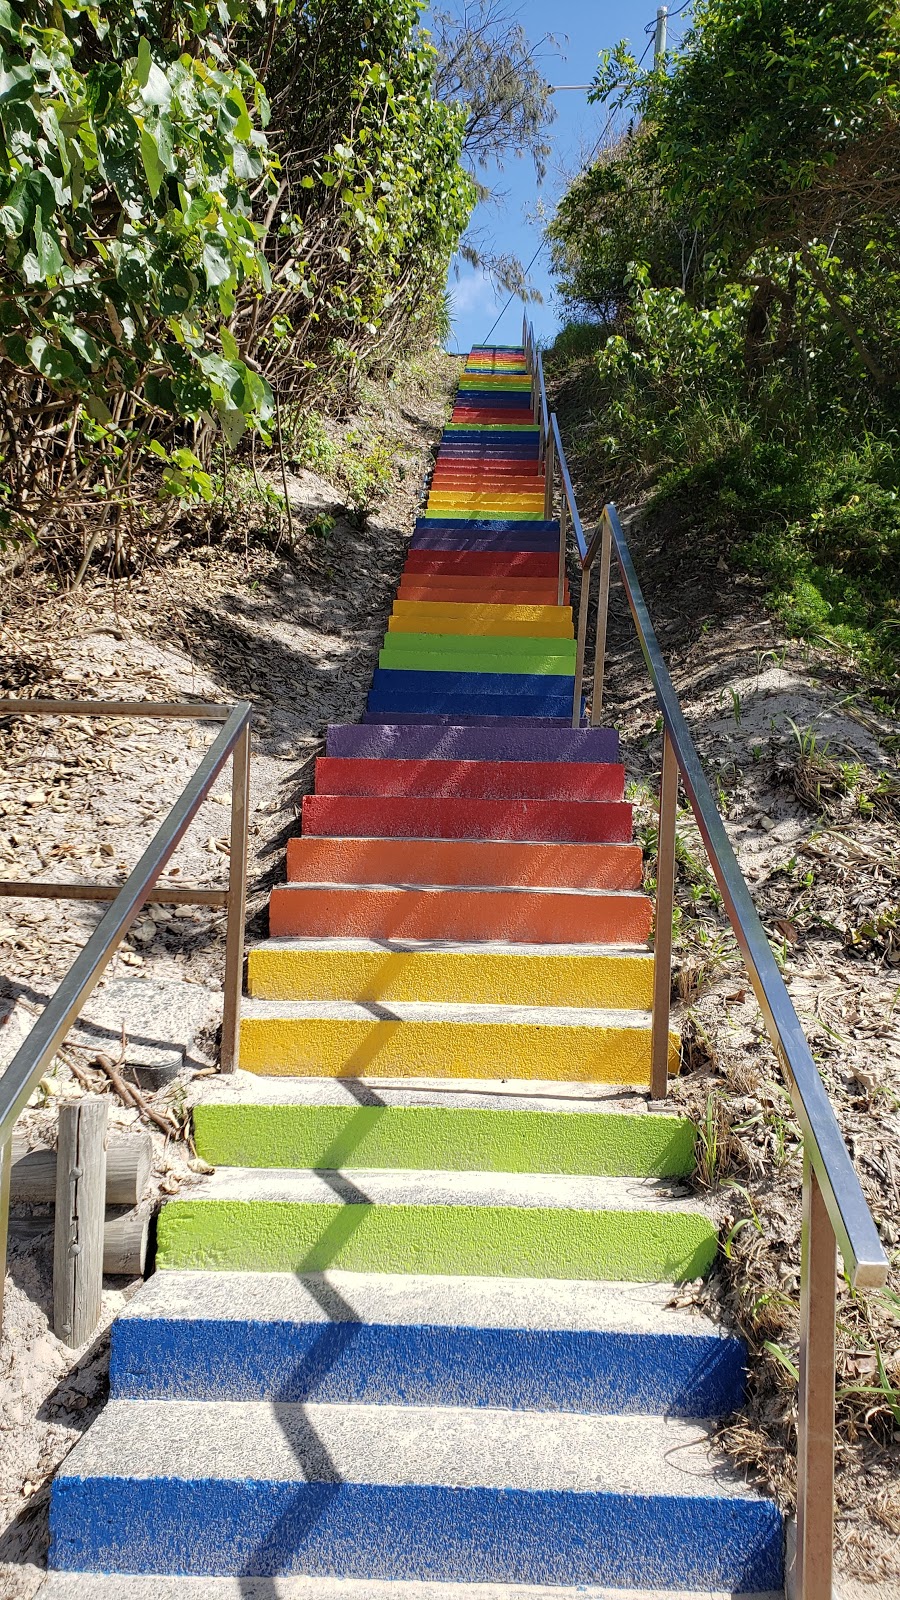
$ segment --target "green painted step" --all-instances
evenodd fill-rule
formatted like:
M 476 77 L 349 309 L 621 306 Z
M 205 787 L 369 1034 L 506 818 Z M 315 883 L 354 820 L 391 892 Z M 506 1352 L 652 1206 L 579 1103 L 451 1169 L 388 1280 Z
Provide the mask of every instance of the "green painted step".
M 643 1282 L 682 1282 L 705 1275 L 716 1256 L 717 1237 L 709 1218 L 695 1212 L 673 1210 L 573 1210 L 505 1205 L 403 1205 L 310 1203 L 273 1200 L 182 1200 L 168 1202 L 158 1220 L 158 1269 L 305 1272 L 336 1270 Z
M 425 1107 L 263 1105 L 209 1103 L 194 1107 L 194 1130 L 198 1154 L 212 1165 L 263 1168 L 383 1168 L 654 1177 L 685 1176 L 694 1169 L 695 1128 L 690 1120 L 675 1116 L 602 1113 L 475 1110 Z
M 386 646 L 399 653 L 418 654 L 422 652 L 448 654 L 465 654 L 471 651 L 474 639 L 476 648 L 484 649 L 489 641 L 489 653 L 495 655 L 528 656 L 559 656 L 575 662 L 577 646 L 575 638 L 490 635 L 480 636 L 453 634 L 400 632 L 386 635 Z
M 428 653 L 417 654 L 398 652 L 385 648 L 379 654 L 379 667 L 403 671 L 444 671 L 453 672 L 466 671 L 505 674 L 557 675 L 572 678 L 574 674 L 574 661 L 555 655 L 518 657 L 510 654 L 498 655 L 491 653 L 452 654 Z

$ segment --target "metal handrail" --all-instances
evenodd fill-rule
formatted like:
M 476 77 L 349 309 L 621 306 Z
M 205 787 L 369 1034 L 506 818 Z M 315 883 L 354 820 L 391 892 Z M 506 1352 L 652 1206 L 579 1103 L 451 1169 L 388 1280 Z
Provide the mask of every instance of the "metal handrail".
M 854 1288 L 878 1288 L 886 1282 L 889 1264 L 827 1093 L 714 800 L 657 639 L 615 506 L 609 502 L 590 540 L 584 536 L 555 412 L 548 415 L 542 364 L 539 360 L 534 373 L 545 451 L 545 518 L 553 515 L 555 466 L 560 478 L 560 572 L 564 572 L 567 521 L 574 530 L 582 575 L 572 725 L 580 725 L 589 596 L 594 564 L 601 557 L 591 724 L 595 726 L 602 697 L 610 562 L 615 554 L 635 629 L 662 718 L 663 743 L 660 791 L 650 1093 L 661 1099 L 666 1096 L 678 783 L 683 783 L 778 1060 L 785 1073 L 803 1141 L 803 1219 L 801 1256 L 797 1530 L 793 1589 L 798 1600 L 832 1600 L 834 1496 L 834 1444 L 836 1249 L 840 1251 L 848 1280 Z M 534 337 L 526 318 L 526 350 L 534 350 Z
M 0 1314 L 2 1318 L 2 1272 L 5 1266 L 13 1124 L 98 982 L 115 951 L 147 900 L 169 898 L 167 893 L 153 893 L 153 887 L 229 759 L 234 758 L 228 891 L 175 890 L 171 898 L 209 903 L 210 894 L 228 905 L 222 1056 L 223 1070 L 233 1070 L 236 1064 L 246 889 L 246 852 L 251 704 L 173 706 L 147 702 L 1 700 L 0 716 L 63 715 L 197 718 L 225 723 L 136 864 L 0 1079 Z M 82 885 L 35 885 L 42 899 L 58 887 L 60 898 L 67 898 Z M 15 893 L 28 896 L 29 885 L 14 884 Z M 102 887 L 94 897 L 104 899 L 109 891 Z

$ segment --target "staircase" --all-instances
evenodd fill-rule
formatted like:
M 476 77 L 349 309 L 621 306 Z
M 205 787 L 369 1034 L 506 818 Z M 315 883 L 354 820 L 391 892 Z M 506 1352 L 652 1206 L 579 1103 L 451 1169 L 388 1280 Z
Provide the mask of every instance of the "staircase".
M 651 920 L 614 731 L 571 727 L 576 653 L 567 592 L 558 604 L 559 525 L 544 519 L 544 485 L 524 351 L 502 347 L 472 351 L 415 531 L 362 725 L 331 728 L 282 887 L 272 892 L 269 941 L 250 952 L 239 1074 L 207 1080 L 194 1111 L 198 1152 L 217 1169 L 188 1197 L 169 1201 L 159 1219 L 158 1269 L 113 1328 L 111 1401 L 55 1479 L 48 1600 L 275 1600 L 567 1600 L 619 1590 L 761 1593 L 782 1590 L 782 1530 L 779 1510 L 744 1484 L 709 1442 L 717 1418 L 741 1405 L 745 1349 L 704 1316 L 678 1307 L 672 1286 L 707 1273 L 718 1249 L 712 1222 L 681 1181 L 692 1171 L 695 1130 L 687 1119 L 650 1108 Z

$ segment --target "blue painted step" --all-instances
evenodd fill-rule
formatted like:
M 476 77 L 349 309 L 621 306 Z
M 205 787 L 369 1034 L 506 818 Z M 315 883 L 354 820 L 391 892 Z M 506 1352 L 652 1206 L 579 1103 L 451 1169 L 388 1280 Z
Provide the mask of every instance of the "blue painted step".
M 378 667 L 373 674 L 372 687 L 375 692 L 403 692 L 412 696 L 432 692 L 478 696 L 502 693 L 514 696 L 546 696 L 548 700 L 571 706 L 574 689 L 574 674 L 523 674 L 514 672 L 442 671 Z
M 148 1283 L 113 1326 L 110 1376 L 113 1399 L 264 1400 L 497 1407 L 503 1409 L 711 1416 L 727 1414 L 742 1404 L 746 1353 L 741 1340 L 722 1337 L 715 1326 L 670 1310 L 668 1288 L 618 1286 L 613 1316 L 608 1286 L 600 1284 L 552 1285 L 489 1279 L 455 1282 L 384 1274 L 295 1277 L 286 1274 L 160 1273 Z
M 427 714 L 429 721 L 433 714 L 450 714 L 454 720 L 471 715 L 495 715 L 504 718 L 532 718 L 556 715 L 563 725 L 571 715 L 571 695 L 567 701 L 551 700 L 548 696 L 495 694 L 474 694 L 442 692 L 435 690 L 414 695 L 397 691 L 374 690 L 368 695 L 365 722 L 370 712 L 390 712 L 392 721 L 397 712 L 417 712 Z

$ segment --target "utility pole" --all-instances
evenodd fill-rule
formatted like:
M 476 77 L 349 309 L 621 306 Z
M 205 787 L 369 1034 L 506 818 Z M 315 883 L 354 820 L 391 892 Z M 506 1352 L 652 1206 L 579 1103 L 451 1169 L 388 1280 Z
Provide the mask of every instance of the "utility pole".
M 665 54 L 667 46 L 667 26 L 668 8 L 665 4 L 657 7 L 654 47 L 654 68 L 659 67 Z

